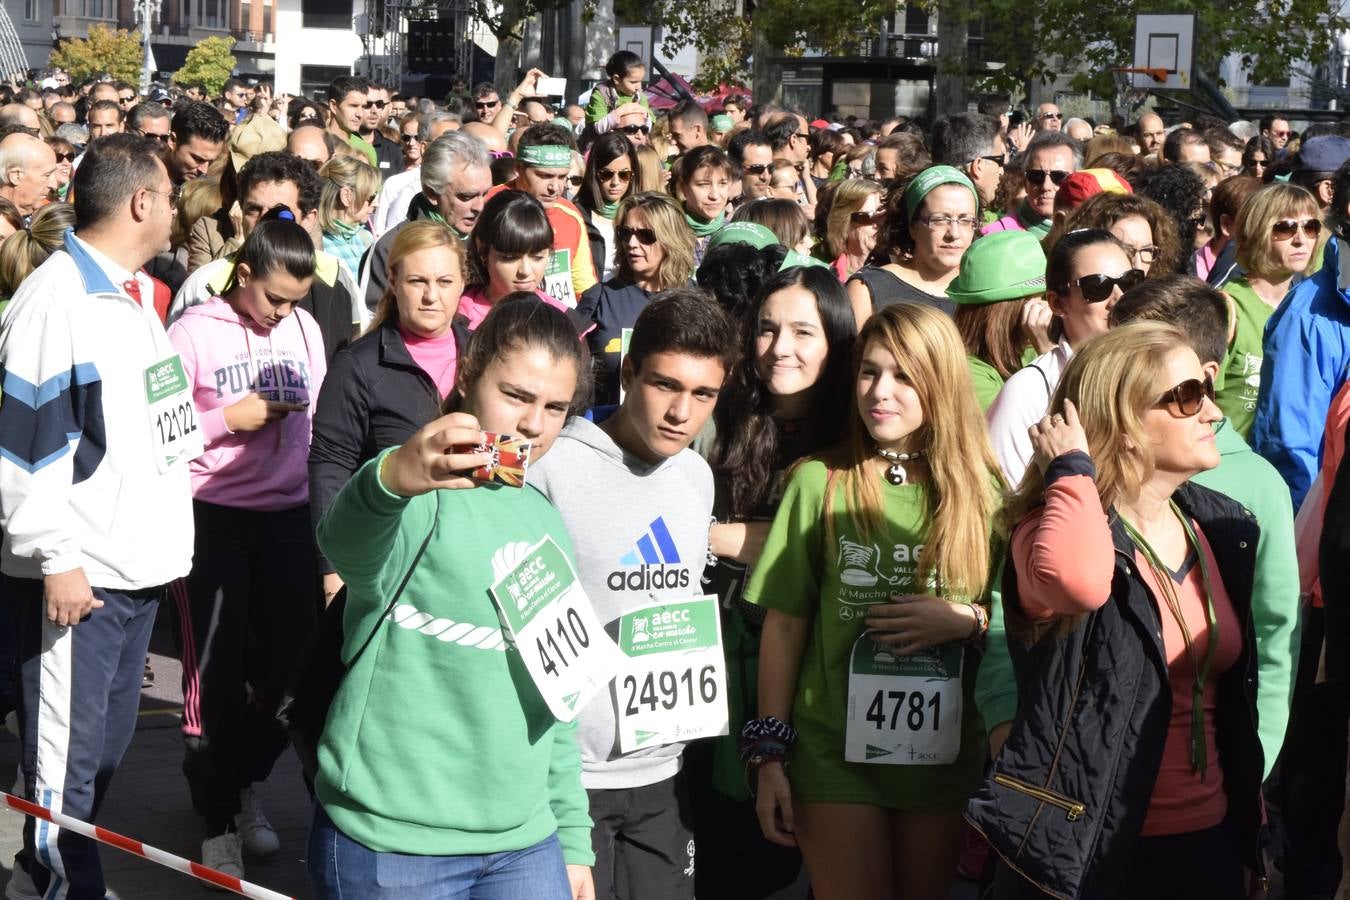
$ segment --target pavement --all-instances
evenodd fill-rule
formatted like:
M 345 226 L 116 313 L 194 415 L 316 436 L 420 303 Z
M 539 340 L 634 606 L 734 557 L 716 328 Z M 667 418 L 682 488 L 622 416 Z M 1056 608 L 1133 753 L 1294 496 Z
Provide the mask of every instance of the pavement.
M 186 781 L 181 772 L 182 754 L 179 720 L 182 707 L 181 668 L 175 654 L 169 616 L 160 611 L 151 644 L 151 663 L 156 678 L 153 686 L 143 690 L 137 731 L 107 794 L 97 825 L 193 861 L 199 859 L 203 824 L 192 811 Z M 285 752 L 261 792 L 268 816 L 281 841 L 281 850 L 268 861 L 246 861 L 246 880 L 293 898 L 312 898 L 306 867 L 306 845 L 312 805 L 295 755 Z M 108 887 L 123 900 L 197 900 L 227 895 L 185 875 L 105 845 L 100 851 Z M 0 807 L 0 886 L 8 883 L 15 853 L 21 848 L 22 815 Z M 0 727 L 0 772 L 16 772 L 19 748 L 16 738 Z M 808 896 L 805 876 L 770 900 L 802 900 Z M 971 883 L 957 881 L 950 900 L 974 900 L 976 893 Z M 0 778 L 0 786 L 13 784 L 8 775 Z

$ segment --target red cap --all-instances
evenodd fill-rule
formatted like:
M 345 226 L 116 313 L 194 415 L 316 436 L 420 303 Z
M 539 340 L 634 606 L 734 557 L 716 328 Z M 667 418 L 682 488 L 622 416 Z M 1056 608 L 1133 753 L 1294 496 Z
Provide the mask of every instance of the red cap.
M 1104 192 L 1125 194 L 1132 193 L 1132 187 L 1111 169 L 1087 169 L 1073 173 L 1061 184 L 1055 198 L 1055 210 L 1074 209 L 1093 196 Z
M 825 129 L 829 128 L 830 123 L 827 121 L 820 118 L 809 123 L 810 127 L 821 129 Z

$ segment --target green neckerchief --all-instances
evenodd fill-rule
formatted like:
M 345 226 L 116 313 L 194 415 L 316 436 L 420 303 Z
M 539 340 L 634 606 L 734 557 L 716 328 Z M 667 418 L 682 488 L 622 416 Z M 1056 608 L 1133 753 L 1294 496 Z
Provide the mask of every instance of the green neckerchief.
M 620 201 L 616 201 L 603 204 L 594 211 L 604 218 L 612 221 L 615 218 Z
M 448 225 L 448 223 L 442 214 L 434 210 L 428 210 L 427 214 L 427 218 L 433 221 L 444 225 Z
M 349 223 L 335 218 L 330 221 L 331 227 L 330 231 L 334 236 L 344 241 L 348 241 L 363 227 L 354 223 Z
M 701 222 L 695 219 L 686 211 L 685 216 L 686 222 L 697 238 L 709 237 L 721 229 L 726 224 L 726 215 L 725 210 L 710 222 Z

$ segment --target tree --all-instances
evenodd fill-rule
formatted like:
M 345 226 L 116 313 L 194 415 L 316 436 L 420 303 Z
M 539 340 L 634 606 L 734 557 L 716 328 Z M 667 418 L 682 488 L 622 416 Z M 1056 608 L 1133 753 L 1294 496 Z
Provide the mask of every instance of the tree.
M 184 86 L 199 85 L 205 88 L 209 96 L 218 95 L 236 67 L 236 59 L 231 51 L 236 39 L 229 37 L 208 37 L 200 42 L 188 52 L 183 65 L 173 76 L 174 83 Z
M 105 71 L 116 79 L 135 84 L 139 82 L 143 61 L 143 49 L 140 36 L 121 29 L 113 30 L 101 25 L 96 24 L 89 27 L 87 39 L 64 39 L 50 55 L 49 66 L 65 69 L 75 83 Z
M 524 36 L 524 26 L 533 17 L 543 12 L 570 5 L 570 0 L 482 0 L 472 0 L 472 11 L 475 19 L 486 26 L 488 30 L 498 40 L 498 52 L 496 56 L 493 81 L 501 91 L 508 90 L 515 86 L 517 81 L 516 69 Z M 596 0 L 585 0 L 583 7 L 583 19 L 588 20 L 594 11 Z

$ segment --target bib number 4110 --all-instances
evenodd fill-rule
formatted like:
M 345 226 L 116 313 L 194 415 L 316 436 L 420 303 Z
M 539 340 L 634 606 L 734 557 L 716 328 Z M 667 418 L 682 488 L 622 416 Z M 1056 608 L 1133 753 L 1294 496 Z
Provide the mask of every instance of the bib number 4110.
M 581 617 L 575 608 L 568 607 L 564 617 L 556 617 L 551 626 L 536 637 L 536 646 L 542 671 L 553 677 L 559 676 L 559 665 L 566 669 L 590 643 L 589 634 Z

